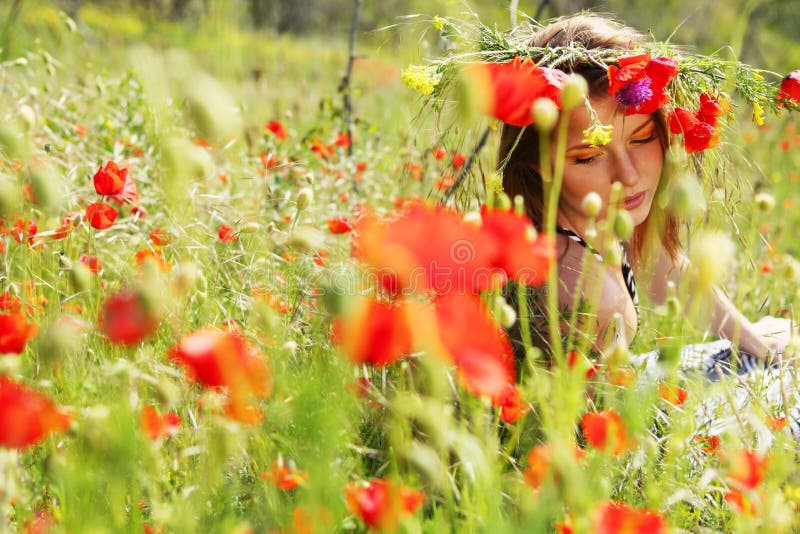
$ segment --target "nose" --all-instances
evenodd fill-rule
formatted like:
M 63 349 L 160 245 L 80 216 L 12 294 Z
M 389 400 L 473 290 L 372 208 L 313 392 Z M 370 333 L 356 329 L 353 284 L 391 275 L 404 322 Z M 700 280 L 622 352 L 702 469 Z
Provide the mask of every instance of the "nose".
M 615 165 L 613 181 L 619 181 L 623 186 L 628 187 L 635 185 L 639 180 L 639 173 L 634 162 L 632 155 L 626 148 L 623 148 L 613 155 Z

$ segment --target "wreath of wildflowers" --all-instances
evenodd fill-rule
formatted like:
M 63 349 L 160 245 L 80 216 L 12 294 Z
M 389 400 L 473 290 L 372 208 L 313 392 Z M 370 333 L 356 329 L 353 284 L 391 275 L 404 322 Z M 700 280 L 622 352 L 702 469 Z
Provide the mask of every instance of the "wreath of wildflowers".
M 506 33 L 499 32 L 479 22 L 464 22 L 434 17 L 433 26 L 446 44 L 447 55 L 424 66 L 413 65 L 402 72 L 403 82 L 426 97 L 427 103 L 440 110 L 452 97 L 450 88 L 463 78 L 490 96 L 481 102 L 482 111 L 491 117 L 516 126 L 528 126 L 535 122 L 531 109 L 535 100 L 548 97 L 561 109 L 561 93 L 569 72 L 590 66 L 606 70 L 609 83 L 609 93 L 625 110 L 626 115 L 638 113 L 648 114 L 664 107 L 671 133 L 682 137 L 684 148 L 700 174 L 720 174 L 710 157 L 703 166 L 702 153 L 720 144 L 722 128 L 735 118 L 735 109 L 742 106 L 751 110 L 754 124 L 761 126 L 767 115 L 781 116 L 782 111 L 800 111 L 800 68 L 785 76 L 713 54 L 707 55 L 693 54 L 668 42 L 651 42 L 629 50 L 607 49 L 587 49 L 577 45 L 561 47 L 528 47 L 532 34 L 544 26 L 532 21 Z M 587 97 L 586 103 L 592 122 L 583 133 L 586 142 L 596 147 L 606 145 L 613 138 L 612 126 L 601 124 Z M 734 104 L 734 95 L 742 100 Z

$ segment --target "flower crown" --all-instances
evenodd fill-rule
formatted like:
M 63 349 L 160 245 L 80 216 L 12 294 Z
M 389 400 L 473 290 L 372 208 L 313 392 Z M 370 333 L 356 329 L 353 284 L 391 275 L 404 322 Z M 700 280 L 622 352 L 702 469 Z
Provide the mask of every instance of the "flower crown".
M 477 51 L 452 54 L 427 66 L 413 66 L 402 72 L 406 84 L 433 99 L 435 105 L 444 100 L 445 89 L 457 76 L 455 67 L 463 68 L 471 85 L 481 94 L 482 111 L 508 124 L 523 127 L 534 123 L 530 109 L 537 98 L 548 98 L 561 108 L 560 97 L 568 72 L 604 68 L 608 81 L 608 92 L 625 110 L 626 115 L 651 113 L 665 108 L 671 133 L 682 135 L 686 153 L 699 152 L 717 145 L 720 139 L 718 119 L 727 114 L 733 119 L 733 104 L 725 88 L 729 87 L 751 107 L 754 123 L 761 125 L 767 112 L 778 116 L 783 109 L 800 110 L 800 68 L 785 76 L 778 87 L 767 81 L 767 77 L 780 78 L 778 74 L 714 55 L 689 54 L 668 43 L 652 43 L 629 50 L 585 48 L 578 45 L 557 47 L 528 47 L 531 34 L 523 31 L 502 34 L 478 22 L 466 31 L 447 20 L 437 17 L 433 24 L 444 39 L 458 39 L 472 44 Z M 593 124 L 583 132 L 587 142 L 595 146 L 607 144 L 611 138 L 611 127 L 600 123 L 587 101 Z

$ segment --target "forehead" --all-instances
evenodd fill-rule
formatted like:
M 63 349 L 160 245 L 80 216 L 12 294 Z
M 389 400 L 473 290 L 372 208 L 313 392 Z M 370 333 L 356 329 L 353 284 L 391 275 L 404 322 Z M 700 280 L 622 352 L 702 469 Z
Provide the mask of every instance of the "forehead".
M 651 115 L 637 114 L 626 116 L 623 107 L 619 106 L 615 99 L 607 95 L 602 95 L 589 98 L 591 105 L 600 123 L 613 126 L 612 136 L 625 136 L 635 131 L 651 120 Z M 581 140 L 583 136 L 583 131 L 591 125 L 591 115 L 585 106 L 579 106 L 571 112 L 569 119 L 569 131 L 568 136 L 570 141 Z

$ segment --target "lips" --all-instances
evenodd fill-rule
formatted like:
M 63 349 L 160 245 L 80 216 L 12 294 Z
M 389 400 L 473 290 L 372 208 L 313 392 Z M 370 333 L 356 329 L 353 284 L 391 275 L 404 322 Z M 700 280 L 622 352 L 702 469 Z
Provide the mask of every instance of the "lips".
M 625 209 L 629 211 L 637 207 L 642 204 L 646 197 L 646 191 L 642 191 L 642 192 L 632 195 L 625 197 L 624 201 L 624 205 Z

